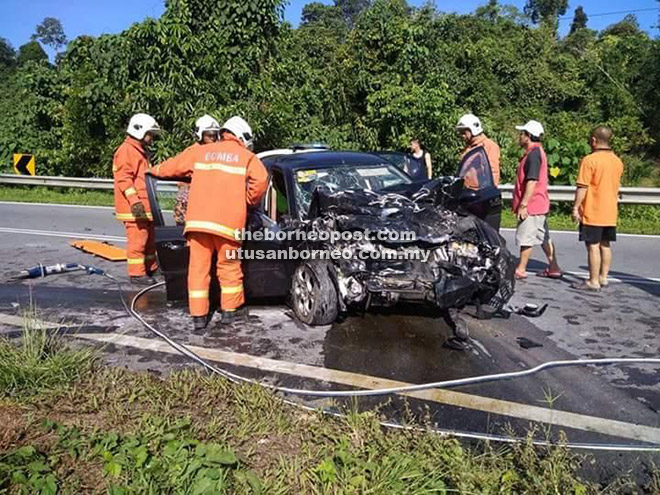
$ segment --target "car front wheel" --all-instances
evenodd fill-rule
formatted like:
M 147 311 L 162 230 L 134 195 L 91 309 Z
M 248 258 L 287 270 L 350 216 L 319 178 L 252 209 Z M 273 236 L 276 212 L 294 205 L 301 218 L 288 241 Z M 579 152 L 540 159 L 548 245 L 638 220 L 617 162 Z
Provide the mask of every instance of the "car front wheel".
M 336 320 L 338 313 L 338 297 L 336 289 L 329 272 L 331 268 L 327 262 L 303 262 L 297 268 L 293 277 L 291 299 L 295 315 L 302 322 L 309 325 L 329 325 Z

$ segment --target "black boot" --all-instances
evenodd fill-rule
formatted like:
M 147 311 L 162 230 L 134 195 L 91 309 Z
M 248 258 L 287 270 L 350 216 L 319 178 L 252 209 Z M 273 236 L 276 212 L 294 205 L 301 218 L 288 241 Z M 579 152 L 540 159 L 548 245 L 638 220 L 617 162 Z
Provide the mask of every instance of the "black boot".
M 149 276 L 131 276 L 130 279 L 131 284 L 138 287 L 148 287 L 155 284 L 156 282 L 154 279 Z
M 204 316 L 193 316 L 193 323 L 194 329 L 192 330 L 196 333 L 200 333 L 204 331 L 208 325 L 209 319 L 208 315 Z
M 240 320 L 247 321 L 248 315 L 248 310 L 246 306 L 244 306 L 235 310 L 222 310 L 222 325 L 226 324 L 230 325 Z

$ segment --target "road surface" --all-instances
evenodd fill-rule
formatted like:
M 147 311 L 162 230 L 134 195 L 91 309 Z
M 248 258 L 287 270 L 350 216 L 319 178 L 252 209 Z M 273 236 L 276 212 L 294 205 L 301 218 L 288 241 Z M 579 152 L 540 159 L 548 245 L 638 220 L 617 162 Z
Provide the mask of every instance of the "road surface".
M 621 236 L 616 244 L 612 285 L 600 294 L 582 294 L 568 288 L 575 275 L 568 275 L 565 280 L 547 280 L 533 277 L 518 284 L 512 304 L 519 307 L 528 302 L 550 305 L 543 317 L 530 319 L 519 316 L 483 321 L 469 318 L 471 341 L 464 353 L 443 346 L 449 332 L 443 321 L 412 307 L 352 316 L 331 326 L 311 328 L 297 322 L 285 306 L 263 306 L 252 308 L 249 322 L 228 327 L 211 325 L 205 336 L 191 335 L 184 307 L 167 307 L 162 289 L 151 292 L 138 304 L 145 317 L 175 339 L 197 347 L 220 366 L 245 375 L 292 387 L 323 389 L 382 388 L 393 381 L 413 384 L 525 369 L 550 360 L 595 357 L 660 357 L 660 265 L 657 261 L 660 239 L 652 236 Z M 78 274 L 56 276 L 32 282 L 12 283 L 6 280 L 16 270 L 42 263 L 76 262 L 97 265 L 126 283 L 125 264 L 108 262 L 73 249 L 68 244 L 72 238 L 95 238 L 121 244 L 124 227 L 113 219 L 112 209 L 0 203 L 0 248 L 4 254 L 0 267 L 0 330 L 8 335 L 17 335 L 17 316 L 34 300 L 39 308 L 39 318 L 47 321 L 72 323 L 76 341 L 100 345 L 108 363 L 163 373 L 179 367 L 192 365 L 187 359 L 167 351 L 153 336 L 123 312 L 116 287 L 103 278 Z M 431 420 L 438 428 L 500 434 L 512 429 L 522 435 L 534 424 L 550 425 L 553 435 L 561 429 L 575 442 L 660 443 L 660 366 L 634 365 L 594 369 L 578 368 L 556 370 L 520 380 L 468 386 L 450 392 L 437 390 L 407 397 L 396 397 L 382 411 L 389 419 L 401 420 L 404 399 L 418 415 L 429 412 Z M 585 272 L 585 254 L 574 233 L 558 233 L 554 235 L 563 269 L 573 274 Z M 359 399 L 360 408 L 381 404 L 383 398 Z M 528 349 L 519 346 L 521 336 L 542 346 Z M 614 455 L 607 463 L 614 474 L 622 460 Z M 514 251 L 512 231 L 502 232 Z M 304 398 L 310 404 L 325 404 L 325 400 Z M 536 260 L 530 267 L 538 271 L 545 265 Z M 370 385 L 360 385 L 368 377 Z

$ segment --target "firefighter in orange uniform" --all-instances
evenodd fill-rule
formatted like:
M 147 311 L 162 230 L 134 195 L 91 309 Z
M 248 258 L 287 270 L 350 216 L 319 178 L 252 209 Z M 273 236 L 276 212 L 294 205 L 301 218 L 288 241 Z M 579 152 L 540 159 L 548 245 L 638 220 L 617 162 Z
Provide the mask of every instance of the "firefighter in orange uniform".
M 181 153 L 191 152 L 200 146 L 218 141 L 220 128 L 219 124 L 211 115 L 204 115 L 196 120 L 195 125 L 195 134 L 198 140 Z M 184 182 L 178 183 L 178 191 L 175 204 L 173 210 L 174 219 L 178 226 L 185 224 L 185 213 L 187 209 L 190 185 Z M 174 160 L 179 159 L 179 156 L 169 159 Z M 168 159 L 163 165 L 169 161 Z
M 146 114 L 135 114 L 130 120 L 125 141 L 119 147 L 114 154 L 113 165 L 115 207 L 116 218 L 124 223 L 127 237 L 127 256 L 128 272 L 131 282 L 141 285 L 149 285 L 155 282 L 151 277 L 158 267 L 155 252 L 154 229 L 146 191 L 145 173 L 151 166 L 147 147 L 151 145 L 160 133 L 160 128 L 154 118 Z
M 266 191 L 268 176 L 266 169 L 258 157 L 249 150 L 252 143 L 252 129 L 242 118 L 235 116 L 223 123 L 220 142 L 207 144 L 192 151 L 182 153 L 173 159 L 151 169 L 151 174 L 164 178 L 191 177 L 188 207 L 186 214 L 184 233 L 188 239 L 190 254 L 188 276 L 189 307 L 195 331 L 202 331 L 209 322 L 209 301 L 210 271 L 213 253 L 217 252 L 217 274 L 221 287 L 222 323 L 230 323 L 240 314 L 245 314 L 242 267 L 240 259 L 230 254 L 241 246 L 239 232 L 246 227 L 247 207 L 258 204 Z

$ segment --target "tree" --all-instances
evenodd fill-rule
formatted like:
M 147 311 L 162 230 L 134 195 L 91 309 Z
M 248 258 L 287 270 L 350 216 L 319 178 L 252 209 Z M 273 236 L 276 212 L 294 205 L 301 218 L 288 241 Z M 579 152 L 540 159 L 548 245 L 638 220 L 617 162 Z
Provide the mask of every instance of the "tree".
M 349 27 L 353 26 L 359 14 L 361 13 L 371 5 L 371 0 L 335 0 L 335 6 L 340 10 L 345 21 Z
M 498 0 L 489 0 L 488 4 L 483 6 L 478 7 L 475 12 L 475 16 L 485 18 L 491 21 L 491 22 L 495 22 L 499 16 L 501 12 L 501 8 L 499 4 Z
M 10 67 L 14 65 L 15 61 L 16 54 L 14 49 L 10 42 L 4 38 L 0 38 L 0 67 Z
M 315 23 L 323 23 L 334 22 L 339 20 L 343 20 L 341 11 L 335 6 L 325 5 L 319 2 L 311 2 L 303 7 L 301 19 L 301 25 L 307 25 Z
M 637 18 L 634 14 L 628 14 L 619 22 L 609 26 L 601 33 L 601 37 L 610 36 L 617 36 L 621 37 L 628 36 L 633 36 L 642 33 Z
M 18 65 L 23 65 L 27 62 L 31 61 L 35 61 L 48 60 L 48 56 L 38 41 L 31 41 L 19 47 L 17 59 Z
M 556 28 L 558 17 L 565 14 L 568 7 L 568 0 L 527 0 L 524 10 L 526 14 L 530 16 L 532 22 L 536 24 L 540 23 L 555 27 Z
M 582 6 L 578 6 L 575 10 L 574 14 L 574 18 L 570 30 L 569 35 L 573 34 L 577 31 L 581 29 L 586 29 L 588 21 L 588 17 L 584 11 Z
M 31 37 L 31 41 L 39 41 L 45 45 L 51 47 L 56 50 L 65 45 L 67 41 L 61 22 L 57 18 L 47 17 L 36 28 L 36 32 Z

